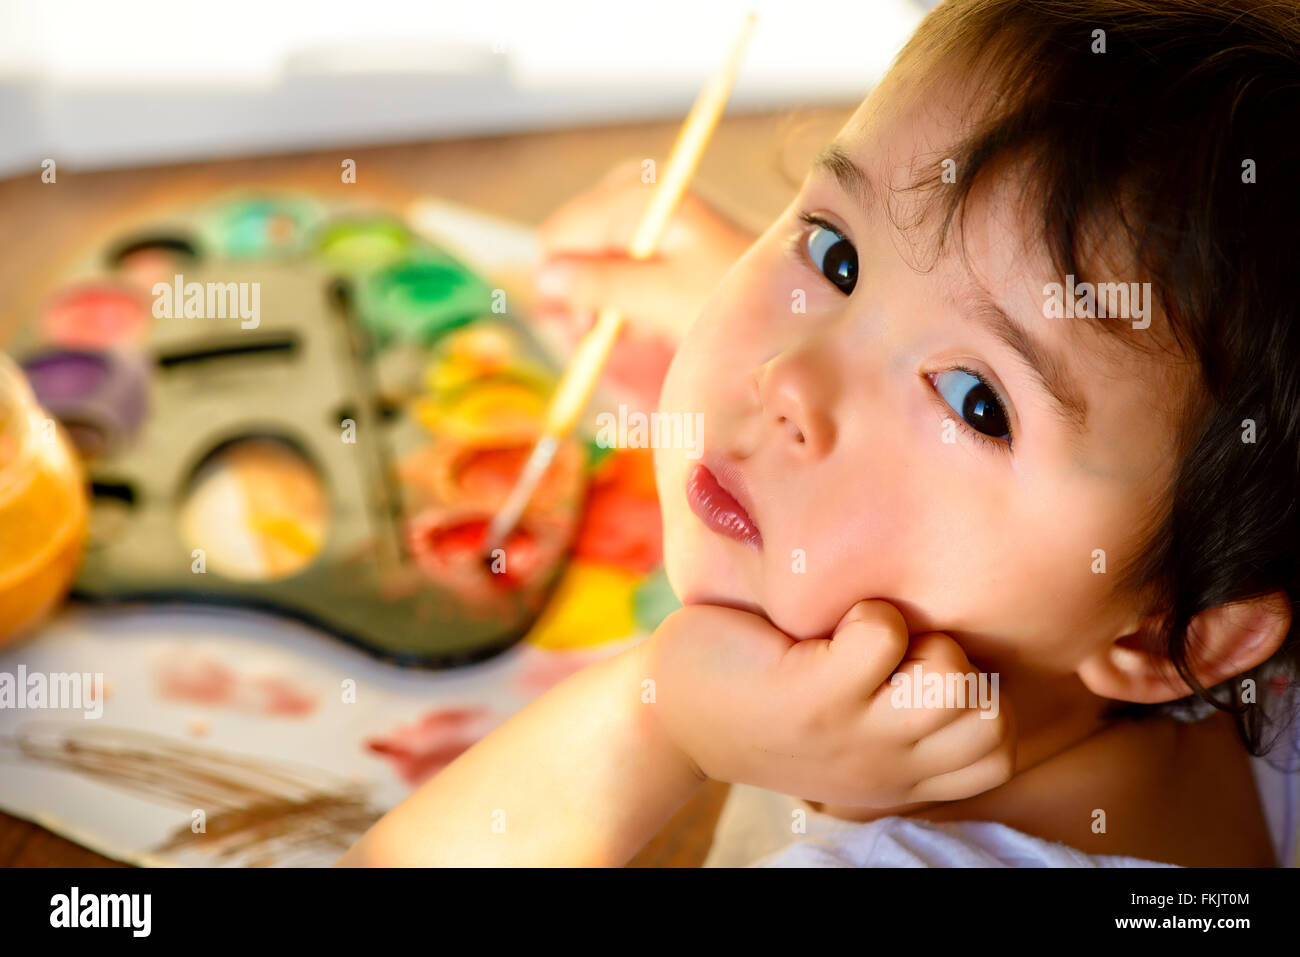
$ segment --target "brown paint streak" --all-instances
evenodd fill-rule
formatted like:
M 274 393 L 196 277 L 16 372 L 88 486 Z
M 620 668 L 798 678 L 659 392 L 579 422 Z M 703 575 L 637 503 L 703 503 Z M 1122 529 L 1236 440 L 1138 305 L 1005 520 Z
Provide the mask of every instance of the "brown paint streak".
M 37 724 L 24 726 L 14 737 L 0 737 L 0 763 L 14 759 L 72 772 L 147 800 L 189 810 L 205 811 L 205 833 L 192 833 L 189 823 L 178 827 L 154 851 L 167 852 L 191 848 L 256 867 L 285 862 L 300 853 L 342 852 L 383 814 L 368 804 L 364 787 L 317 770 L 266 759 L 232 755 L 149 733 L 124 729 Z

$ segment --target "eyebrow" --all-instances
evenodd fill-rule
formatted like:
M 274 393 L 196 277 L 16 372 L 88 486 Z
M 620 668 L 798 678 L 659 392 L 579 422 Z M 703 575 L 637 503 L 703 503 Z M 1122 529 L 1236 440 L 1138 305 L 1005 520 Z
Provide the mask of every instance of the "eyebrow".
M 864 211 L 869 209 L 874 192 L 871 179 L 864 169 L 855 163 L 845 148 L 839 143 L 832 141 L 817 154 L 812 163 L 812 169 L 827 172 L 835 178 L 843 191 L 856 199 L 859 205 Z
M 1058 413 L 1068 427 L 1080 434 L 1086 431 L 1088 411 L 1087 403 L 1064 362 L 1002 309 L 981 286 L 975 284 L 976 293 L 973 299 L 976 318 L 1004 344 L 1017 353 L 1055 404 Z M 817 154 L 812 163 L 813 169 L 825 171 L 834 177 L 844 192 L 853 197 L 864 211 L 870 208 L 874 192 L 872 180 L 865 170 L 852 159 L 846 148 L 833 140 Z
M 1058 413 L 1068 426 L 1077 433 L 1083 433 L 1087 427 L 1088 407 L 1080 389 L 1062 360 L 1029 332 L 1022 324 L 1012 319 L 988 294 L 983 288 L 979 286 L 973 300 L 976 307 L 975 318 L 1003 343 L 1017 353 L 1054 402 Z

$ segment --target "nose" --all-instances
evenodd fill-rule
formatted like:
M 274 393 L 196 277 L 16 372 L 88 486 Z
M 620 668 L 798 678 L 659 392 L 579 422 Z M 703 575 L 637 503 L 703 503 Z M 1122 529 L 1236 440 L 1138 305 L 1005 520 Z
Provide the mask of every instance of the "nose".
M 771 429 L 785 448 L 802 459 L 811 461 L 822 458 L 830 452 L 835 443 L 835 424 L 830 412 L 830 398 L 835 387 L 833 369 L 809 350 L 783 352 L 755 370 L 754 384 L 766 431 Z

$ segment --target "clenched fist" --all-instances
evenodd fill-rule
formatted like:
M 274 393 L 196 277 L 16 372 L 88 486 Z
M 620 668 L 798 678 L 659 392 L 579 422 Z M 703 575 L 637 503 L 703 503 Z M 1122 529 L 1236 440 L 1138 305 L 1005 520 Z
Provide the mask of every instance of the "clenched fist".
M 639 649 L 646 676 L 654 680 L 653 710 L 662 727 L 703 777 L 749 784 L 819 802 L 882 808 L 967 798 L 1007 782 L 1014 772 L 1015 739 L 1013 715 L 1006 699 L 981 711 L 978 698 L 963 702 L 944 701 L 920 707 L 911 687 L 920 675 L 924 685 L 933 687 L 936 673 L 948 688 L 975 670 L 958 644 L 941 632 L 909 636 L 901 613 L 886 601 L 860 601 L 842 618 L 831 638 L 795 641 L 755 614 L 717 606 L 688 606 L 670 615 Z

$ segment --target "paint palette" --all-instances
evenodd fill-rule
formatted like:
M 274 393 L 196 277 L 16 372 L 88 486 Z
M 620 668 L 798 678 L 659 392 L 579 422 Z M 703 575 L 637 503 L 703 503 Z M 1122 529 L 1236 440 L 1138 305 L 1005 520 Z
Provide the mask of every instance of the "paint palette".
M 518 640 L 537 617 L 564 566 L 577 525 L 587 473 L 585 445 L 577 441 L 565 445 L 519 527 L 488 566 L 479 554 L 488 521 L 507 493 L 537 435 L 557 371 L 522 324 L 501 313 L 502 294 L 458 259 L 381 211 L 332 208 L 303 197 L 245 195 L 129 231 L 74 272 L 48 301 L 19 344 L 18 356 L 41 404 L 62 422 L 86 460 L 93 498 L 90 539 L 73 595 L 92 600 L 210 602 L 274 610 L 314 623 L 377 654 L 409 665 L 444 666 L 491 655 Z

